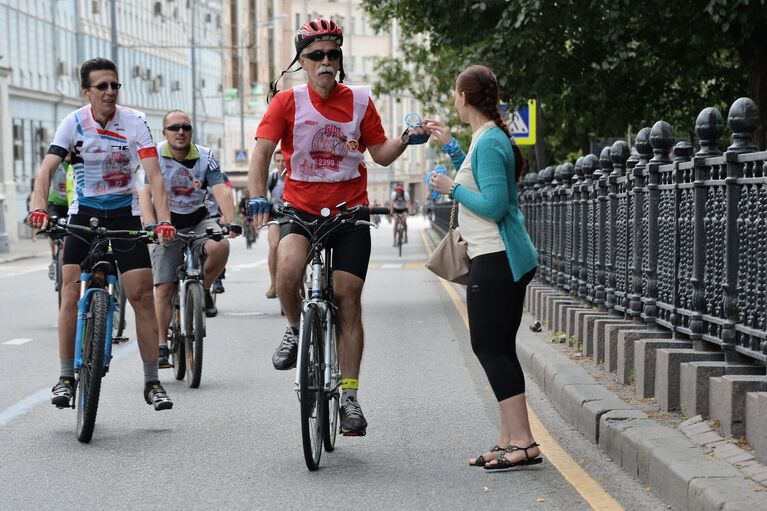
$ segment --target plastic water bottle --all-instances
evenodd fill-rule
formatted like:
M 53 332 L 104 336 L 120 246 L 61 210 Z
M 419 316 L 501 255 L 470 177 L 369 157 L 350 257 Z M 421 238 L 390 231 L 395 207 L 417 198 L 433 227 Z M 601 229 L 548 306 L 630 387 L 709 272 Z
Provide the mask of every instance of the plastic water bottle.
M 444 166 L 437 166 L 432 172 L 427 173 L 425 181 L 427 186 L 431 191 L 431 197 L 434 201 L 438 200 L 441 196 L 441 194 L 435 191 L 430 181 L 432 176 L 434 173 L 446 175 L 446 170 Z

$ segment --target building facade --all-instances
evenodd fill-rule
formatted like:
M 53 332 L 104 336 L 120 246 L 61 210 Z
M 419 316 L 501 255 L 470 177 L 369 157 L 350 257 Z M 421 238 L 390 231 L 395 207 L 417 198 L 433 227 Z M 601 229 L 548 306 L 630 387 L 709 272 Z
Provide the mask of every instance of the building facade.
M 223 79 L 228 8 L 219 0 L 0 0 L 0 66 L 8 68 L 7 87 L 7 112 L 0 111 L 0 118 L 8 116 L 12 131 L 3 146 L 2 192 L 6 199 L 6 227 L 11 239 L 25 230 L 21 224 L 34 178 L 59 122 L 74 109 L 85 104 L 80 89 L 79 65 L 90 58 L 105 57 L 117 62 L 122 87 L 119 98 L 120 104 L 143 111 L 157 141 L 161 138 L 162 116 L 171 109 L 184 110 L 195 116 L 195 141 L 210 146 L 219 154 L 224 140 Z

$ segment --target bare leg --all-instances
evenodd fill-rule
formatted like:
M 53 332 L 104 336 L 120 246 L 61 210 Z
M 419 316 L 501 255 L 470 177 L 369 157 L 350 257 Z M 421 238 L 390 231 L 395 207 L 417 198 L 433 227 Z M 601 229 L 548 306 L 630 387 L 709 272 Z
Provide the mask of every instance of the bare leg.
M 159 345 L 167 343 L 166 336 L 170 323 L 173 311 L 171 309 L 172 297 L 175 287 L 175 283 L 163 283 L 155 286 L 155 308 L 157 317 Z
M 156 318 L 153 292 L 152 273 L 151 269 L 145 268 L 138 268 L 122 274 L 124 284 L 126 291 L 127 298 L 135 312 L 138 343 L 142 360 L 146 362 L 158 359 L 158 323 Z
M 504 447 L 510 444 L 523 448 L 527 447 L 535 441 L 531 432 L 529 422 L 525 394 L 519 394 L 499 402 L 501 414 L 501 430 L 498 445 Z M 522 461 L 526 456 L 524 451 L 516 451 L 512 453 L 506 453 L 506 459 L 511 463 Z M 537 446 L 527 450 L 527 456 L 531 457 L 535 457 L 540 454 L 540 450 Z M 496 464 L 495 459 L 487 465 L 492 466 Z
M 338 346 L 339 352 L 339 359 L 343 378 L 358 379 L 360 367 L 364 346 L 364 334 L 361 315 L 361 297 L 364 281 L 360 278 L 347 272 L 339 271 L 334 271 L 333 275 L 334 283 L 335 300 L 338 307 L 338 317 L 340 332 L 340 337 Z
M 59 354 L 60 359 L 69 359 L 74 358 L 74 352 L 76 328 L 77 316 L 77 303 L 79 299 L 80 285 L 79 281 L 80 271 L 79 265 L 75 264 L 66 264 L 62 268 L 61 306 L 59 310 L 58 322 Z
M 205 261 L 204 270 L 204 285 L 205 289 L 210 289 L 214 281 L 223 271 L 228 260 L 230 247 L 228 239 L 223 239 L 217 242 L 213 240 L 206 241 L 204 245 L 207 256 Z
M 268 260 L 268 264 L 271 282 L 270 287 L 276 286 L 277 259 L 279 239 L 280 226 L 276 224 L 268 224 L 268 241 L 269 247 Z
M 278 247 L 277 282 L 279 298 L 288 323 L 297 324 L 300 320 L 301 300 L 302 302 L 301 291 L 305 267 L 304 265 L 308 251 L 309 244 L 306 238 L 298 234 L 289 234 L 280 240 Z

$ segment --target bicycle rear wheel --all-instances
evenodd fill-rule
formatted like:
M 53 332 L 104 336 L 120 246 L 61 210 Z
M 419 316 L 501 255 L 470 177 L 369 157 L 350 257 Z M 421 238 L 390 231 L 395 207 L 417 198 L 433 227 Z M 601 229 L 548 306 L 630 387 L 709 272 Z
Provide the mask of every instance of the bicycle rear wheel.
M 91 294 L 89 306 L 89 318 L 85 320 L 82 348 L 83 354 L 83 365 L 79 372 L 78 385 L 77 412 L 77 437 L 80 442 L 86 443 L 90 441 L 94 430 L 100 393 L 101 380 L 104 374 L 104 356 L 109 295 L 101 290 L 97 290 Z
M 325 416 L 324 447 L 326 452 L 333 452 L 339 428 L 339 417 L 340 397 L 338 387 L 335 385 L 340 371 L 337 349 L 338 331 L 335 324 L 335 316 L 333 316 L 333 325 L 328 325 L 327 328 L 332 328 L 333 333 L 333 337 L 331 341 L 330 353 L 331 359 L 326 362 L 330 365 L 331 375 L 331 389 L 334 389 L 332 395 L 325 395 L 323 402 L 326 409 Z
M 327 426 L 326 413 L 328 408 L 324 396 L 322 370 L 322 333 L 321 320 L 316 309 L 310 306 L 304 314 L 302 331 L 299 346 L 301 350 L 299 369 L 299 396 L 301 416 L 302 441 L 305 461 L 308 469 L 313 471 L 318 469 L 322 451 L 323 439 L 325 435 L 324 430 Z
M 194 388 L 198 388 L 200 384 L 202 371 L 203 359 L 204 317 L 204 297 L 202 285 L 197 281 L 189 283 L 185 305 L 186 311 L 186 323 L 187 327 L 185 348 L 187 369 L 186 373 L 186 377 L 189 387 Z

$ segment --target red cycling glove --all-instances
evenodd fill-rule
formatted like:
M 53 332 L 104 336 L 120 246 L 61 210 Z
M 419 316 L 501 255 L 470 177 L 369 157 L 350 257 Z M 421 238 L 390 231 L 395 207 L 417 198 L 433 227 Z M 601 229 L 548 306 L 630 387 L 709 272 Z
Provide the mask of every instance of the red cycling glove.
M 36 209 L 29 214 L 28 219 L 29 224 L 33 227 L 39 227 L 41 228 L 48 224 L 50 220 L 50 216 L 45 210 L 41 209 Z
M 176 234 L 176 230 L 174 226 L 167 222 L 162 222 L 154 229 L 155 233 L 161 236 L 166 240 L 169 240 L 174 238 Z

